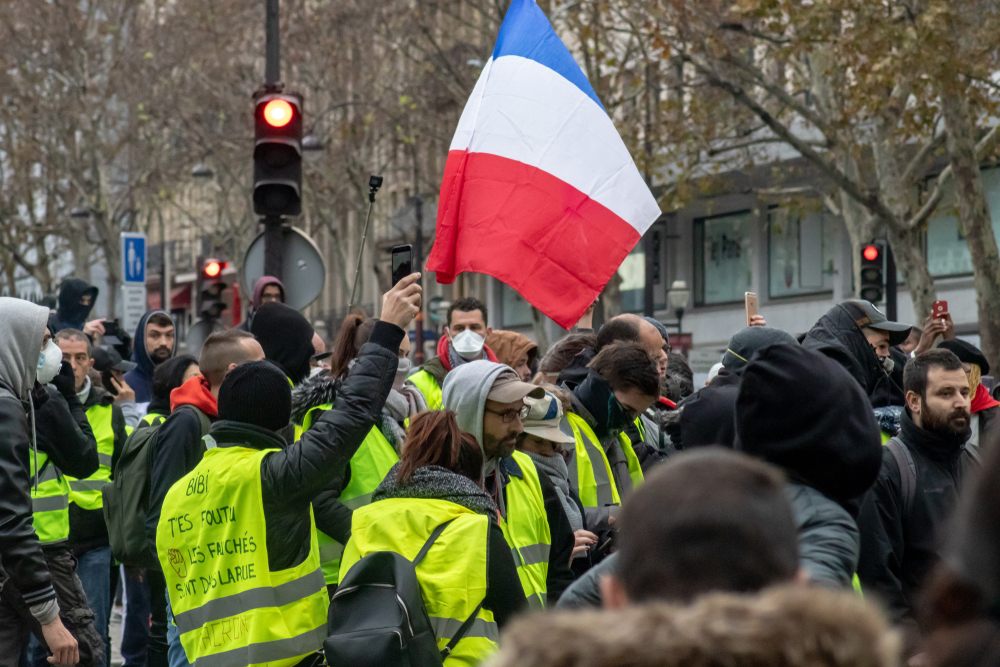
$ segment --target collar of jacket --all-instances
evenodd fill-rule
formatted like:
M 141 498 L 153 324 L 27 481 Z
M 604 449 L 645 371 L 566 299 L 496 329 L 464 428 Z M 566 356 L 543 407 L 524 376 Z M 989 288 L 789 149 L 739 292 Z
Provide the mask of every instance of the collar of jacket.
M 437 382 L 439 386 L 443 386 L 444 379 L 448 372 L 448 370 L 445 366 L 440 357 L 436 356 L 423 364 L 420 368 L 430 374 Z
M 291 422 L 298 424 L 302 424 L 305 416 L 310 410 L 318 406 L 333 403 L 336 397 L 340 382 L 330 376 L 328 371 L 306 380 L 292 390 L 292 401 Z
M 92 384 L 90 392 L 87 400 L 83 405 L 84 410 L 87 410 L 96 405 L 106 406 L 114 404 L 114 396 L 102 388 Z
M 917 426 L 912 420 L 908 406 L 900 415 L 900 439 L 909 447 L 913 447 L 926 456 L 932 459 L 945 462 L 957 459 L 964 449 L 965 438 L 951 437 L 945 437 Z
M 499 461 L 499 466 L 508 477 L 515 477 L 523 480 L 523 472 L 516 460 L 511 456 L 507 456 Z
M 570 391 L 569 394 L 572 407 L 572 412 L 584 419 L 585 422 L 593 429 L 597 430 L 597 425 L 596 420 L 588 409 L 580 400 L 574 391 Z
M 275 432 L 247 423 L 225 420 L 221 420 L 214 424 L 211 431 L 211 435 L 219 447 L 245 447 L 259 450 L 279 448 L 284 449 L 287 445 L 285 439 Z

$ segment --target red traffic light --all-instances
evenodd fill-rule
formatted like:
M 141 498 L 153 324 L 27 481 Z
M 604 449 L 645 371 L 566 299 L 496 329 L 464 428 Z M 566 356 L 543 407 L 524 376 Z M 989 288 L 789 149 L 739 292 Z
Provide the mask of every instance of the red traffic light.
M 286 101 L 282 99 L 273 99 L 265 105 L 263 113 L 265 121 L 271 126 L 278 128 L 283 127 L 292 121 L 293 114 L 293 110 L 291 105 Z
M 222 270 L 226 268 L 227 264 L 226 262 L 221 262 L 213 260 L 205 263 L 203 270 L 204 275 L 209 278 L 216 278 L 221 274 Z
M 879 248 L 874 245 L 869 245 L 863 249 L 863 256 L 866 260 L 870 261 L 874 261 L 878 259 L 879 255 Z

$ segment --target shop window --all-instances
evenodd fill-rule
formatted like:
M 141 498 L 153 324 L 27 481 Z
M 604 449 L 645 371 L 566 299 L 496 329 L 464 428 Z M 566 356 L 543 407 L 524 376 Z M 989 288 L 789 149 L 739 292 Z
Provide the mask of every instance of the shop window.
M 752 290 L 752 242 L 755 217 L 751 211 L 742 212 L 694 220 L 694 245 L 695 304 L 702 305 L 743 302 L 745 292 Z
M 832 291 L 837 227 L 837 219 L 821 211 L 812 212 L 786 207 L 770 209 L 768 216 L 768 278 L 769 296 L 773 298 Z

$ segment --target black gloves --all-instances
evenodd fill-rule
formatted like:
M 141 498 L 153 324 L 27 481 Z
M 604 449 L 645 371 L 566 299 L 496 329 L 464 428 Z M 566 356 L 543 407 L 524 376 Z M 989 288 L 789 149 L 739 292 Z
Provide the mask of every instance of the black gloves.
M 52 384 L 56 387 L 62 396 L 68 400 L 76 394 L 75 385 L 75 376 L 71 364 L 63 360 L 59 374 L 52 380 Z

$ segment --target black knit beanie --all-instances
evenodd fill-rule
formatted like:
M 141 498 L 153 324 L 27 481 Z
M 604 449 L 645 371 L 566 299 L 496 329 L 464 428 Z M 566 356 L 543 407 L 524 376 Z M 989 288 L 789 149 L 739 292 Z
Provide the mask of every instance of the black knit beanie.
M 283 370 L 293 383 L 298 384 L 308 375 L 311 369 L 310 359 L 315 353 L 312 342 L 314 330 L 305 317 L 295 309 L 277 301 L 263 304 L 255 313 L 250 328 L 251 332 L 260 344 L 267 358 Z
M 842 366 L 823 354 L 795 345 L 778 344 L 759 350 L 743 371 L 736 407 L 737 448 L 784 469 L 792 479 L 807 484 L 840 503 L 860 496 L 873 484 L 881 467 L 882 451 L 879 428 L 870 403 L 863 389 Z
M 776 328 L 755 326 L 742 329 L 732 336 L 727 347 L 722 363 L 725 368 L 738 374 L 742 372 L 751 359 L 755 352 L 771 345 L 782 344 L 797 345 L 797 341 L 791 334 Z
M 220 387 L 218 401 L 218 419 L 247 423 L 272 431 L 278 431 L 289 425 L 291 410 L 291 390 L 285 374 L 269 361 L 253 361 L 238 366 L 228 374 Z

